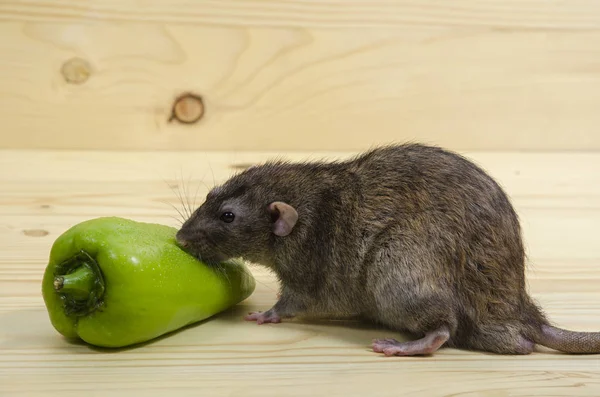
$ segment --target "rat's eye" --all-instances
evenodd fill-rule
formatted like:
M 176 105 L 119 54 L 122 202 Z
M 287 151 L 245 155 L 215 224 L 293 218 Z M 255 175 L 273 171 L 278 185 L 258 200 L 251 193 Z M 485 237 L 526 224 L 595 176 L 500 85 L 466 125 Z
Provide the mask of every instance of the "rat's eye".
M 220 217 L 221 220 L 227 223 L 230 223 L 234 221 L 235 215 L 231 212 L 224 212 Z

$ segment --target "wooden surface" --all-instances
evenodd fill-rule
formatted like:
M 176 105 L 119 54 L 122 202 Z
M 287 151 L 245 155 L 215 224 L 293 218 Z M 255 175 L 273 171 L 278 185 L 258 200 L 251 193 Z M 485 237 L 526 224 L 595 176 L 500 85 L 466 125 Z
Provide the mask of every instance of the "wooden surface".
M 90 1 L 4 0 L 0 3 L 0 116 L 3 121 L 0 148 L 210 149 L 234 150 L 350 150 L 363 149 L 375 143 L 418 139 L 460 149 L 599 149 L 600 53 L 600 2 L 593 0 L 439 1 L 302 0 L 292 1 L 266 0 L 146 1 Z M 197 124 L 185 125 L 169 121 L 174 98 L 188 90 L 203 96 L 207 112 Z M 73 77 L 87 79 L 79 84 L 67 83 L 60 70 L 74 58 L 88 62 L 89 69 L 74 68 Z
M 359 324 L 309 323 L 292 322 L 260 326 L 242 321 L 243 314 L 252 309 L 267 309 L 275 302 L 277 286 L 272 277 L 258 266 L 251 267 L 258 280 L 257 292 L 236 308 L 209 321 L 136 348 L 113 352 L 68 343 L 51 328 L 40 292 L 40 282 L 53 240 L 71 225 L 96 216 L 115 215 L 178 226 L 177 213 L 171 205 L 182 208 L 176 193 L 187 190 L 198 205 L 209 187 L 231 175 L 236 169 L 270 157 L 269 153 L 140 153 L 0 151 L 0 396 L 180 396 L 400 396 L 600 396 L 600 355 L 570 356 L 542 348 L 531 356 L 511 357 L 444 349 L 427 358 L 385 358 L 367 349 L 372 338 L 405 336 Z M 600 154 L 530 154 L 467 152 L 497 178 L 510 194 L 522 219 L 531 262 L 529 281 L 532 293 L 558 325 L 579 330 L 600 330 Z M 282 155 L 291 159 L 340 157 L 346 153 L 296 154 Z

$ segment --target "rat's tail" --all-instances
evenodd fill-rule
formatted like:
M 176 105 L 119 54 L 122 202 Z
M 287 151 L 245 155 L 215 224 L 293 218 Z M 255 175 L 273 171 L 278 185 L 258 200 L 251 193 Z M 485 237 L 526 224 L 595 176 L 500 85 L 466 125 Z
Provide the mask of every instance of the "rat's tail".
M 545 324 L 542 324 L 533 339 L 534 342 L 543 346 L 567 353 L 582 354 L 587 354 L 600 353 L 600 332 L 579 332 L 566 330 Z
M 600 353 L 600 332 L 579 332 L 562 329 L 551 325 L 542 310 L 529 296 L 525 295 L 523 308 L 525 309 L 522 315 L 523 321 L 526 328 L 525 333 L 532 342 L 549 348 L 567 353 L 578 354 L 589 354 Z

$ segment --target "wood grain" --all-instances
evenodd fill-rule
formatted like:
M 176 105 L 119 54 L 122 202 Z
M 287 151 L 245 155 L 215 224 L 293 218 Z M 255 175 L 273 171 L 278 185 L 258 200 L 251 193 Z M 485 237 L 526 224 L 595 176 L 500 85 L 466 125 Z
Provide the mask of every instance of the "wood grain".
M 298 153 L 198 152 L 127 152 L 27 151 L 0 151 L 0 351 L 0 395 L 4 397 L 43 396 L 162 396 L 175 394 L 179 396 L 398 396 L 598 396 L 600 392 L 600 359 L 596 356 L 569 356 L 542 348 L 528 357 L 509 357 L 446 349 L 429 358 L 385 359 L 368 350 L 370 340 L 380 337 L 405 337 L 385 330 L 351 322 L 296 322 L 259 326 L 240 320 L 247 310 L 266 309 L 276 301 L 277 282 L 260 266 L 250 267 L 258 280 L 257 292 L 239 306 L 200 325 L 193 326 L 140 347 L 113 352 L 65 342 L 50 325 L 40 293 L 40 284 L 51 244 L 66 228 L 91 217 L 111 214 L 177 226 L 179 215 L 171 205 L 182 208 L 177 192 L 185 193 L 199 205 L 208 188 L 227 178 L 244 164 L 253 164 L 275 156 L 292 159 L 343 158 L 352 154 L 345 152 Z M 596 229 L 600 223 L 600 153 L 562 153 L 470 152 L 465 154 L 483 166 L 506 187 L 522 219 L 531 263 L 528 271 L 530 290 L 556 324 L 580 330 L 600 330 L 600 239 Z
M 5 121 L 0 139 L 0 147 L 9 148 L 209 150 L 354 150 L 392 141 L 420 140 L 459 149 L 599 149 L 600 144 L 598 103 L 600 99 L 600 3 L 592 0 L 562 1 L 523 0 L 515 1 L 438 1 L 294 0 L 147 1 L 142 7 L 137 1 L 26 1 L 6 0 L 0 3 L 0 117 Z M 169 120 L 173 102 L 178 95 L 190 91 L 204 97 L 206 114 L 197 124 L 185 125 Z M 75 57 L 90 64 L 88 79 L 78 85 L 65 82 L 60 68 Z
M 479 26 L 510 27 L 526 29 L 544 28 L 563 29 L 597 29 L 600 25 L 600 6 L 595 0 L 574 0 L 567 2 L 556 0 L 518 0 L 508 3 L 497 0 L 478 2 L 466 0 L 456 0 L 451 3 L 441 0 L 428 0 L 417 2 L 409 0 L 387 0 L 372 2 L 364 0 L 327 1 L 300 0 L 289 1 L 277 0 L 176 0 L 172 1 L 154 0 L 145 2 L 143 7 L 133 1 L 106 1 L 94 0 L 78 3 L 66 0 L 6 0 L 1 4 L 2 19 L 11 21 L 70 22 L 81 20 L 96 22 L 101 21 L 196 24 L 218 24 L 236 26 L 262 26 L 275 27 L 286 26 L 323 28 L 392 27 L 407 24 L 454 26 Z

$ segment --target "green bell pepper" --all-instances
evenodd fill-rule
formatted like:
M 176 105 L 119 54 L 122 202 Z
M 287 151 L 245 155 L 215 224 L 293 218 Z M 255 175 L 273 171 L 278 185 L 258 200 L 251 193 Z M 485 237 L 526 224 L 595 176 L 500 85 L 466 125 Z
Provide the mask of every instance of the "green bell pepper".
M 51 323 L 58 332 L 68 338 L 78 338 L 92 345 L 104 347 L 122 347 L 147 341 L 210 317 L 237 304 L 251 295 L 255 288 L 255 279 L 242 261 L 226 261 L 215 267 L 210 267 L 184 251 L 175 242 L 176 229 L 165 225 L 138 222 L 117 217 L 103 217 L 85 221 L 70 228 L 57 238 L 52 247 L 42 283 L 42 293 Z

